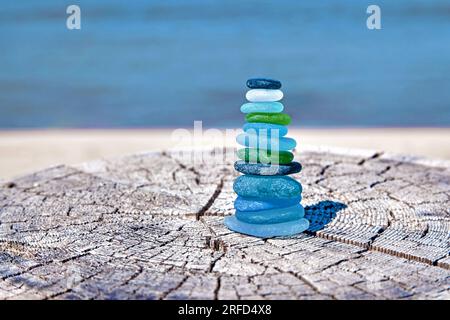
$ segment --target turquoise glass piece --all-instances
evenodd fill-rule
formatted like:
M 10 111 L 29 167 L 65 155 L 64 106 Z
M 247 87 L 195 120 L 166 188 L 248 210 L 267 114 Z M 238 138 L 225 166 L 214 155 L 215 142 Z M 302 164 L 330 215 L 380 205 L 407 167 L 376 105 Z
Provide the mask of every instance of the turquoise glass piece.
M 300 203 L 302 199 L 301 196 L 289 199 L 277 200 L 269 200 L 257 198 L 249 198 L 238 196 L 234 203 L 234 208 L 238 211 L 244 212 L 255 211 L 276 209 L 288 207 L 293 206 Z
M 236 141 L 241 145 L 251 148 L 267 150 L 278 151 L 288 151 L 294 149 L 296 146 L 296 141 L 292 138 L 285 137 L 275 138 L 270 138 L 264 135 L 255 134 L 255 135 L 246 133 L 242 133 L 237 136 Z
M 279 113 L 283 111 L 284 107 L 282 103 L 278 102 L 249 102 L 251 103 L 246 103 L 242 105 L 240 109 L 242 113 L 262 112 L 267 113 Z
M 301 184 L 294 179 L 288 176 L 270 176 L 248 175 L 239 176 L 234 182 L 233 187 L 234 190 L 239 196 L 269 199 L 289 199 L 301 196 L 302 188 Z
M 264 123 L 246 123 L 243 127 L 244 131 L 250 134 L 258 134 L 270 137 L 274 136 L 275 137 L 282 137 L 286 135 L 288 131 L 288 129 L 286 126 L 274 124 Z
M 305 212 L 303 206 L 299 204 L 284 208 L 280 208 L 268 210 L 252 211 L 236 211 L 235 215 L 237 219 L 243 222 L 254 224 L 268 224 L 281 223 L 299 219 L 304 217 Z
M 279 236 L 289 236 L 297 234 L 302 232 L 308 229 L 309 225 L 309 221 L 304 218 L 287 222 L 271 224 L 250 224 L 239 220 L 234 216 L 229 216 L 224 219 L 225 225 L 230 229 L 236 232 L 257 237 L 264 238 L 269 238 Z

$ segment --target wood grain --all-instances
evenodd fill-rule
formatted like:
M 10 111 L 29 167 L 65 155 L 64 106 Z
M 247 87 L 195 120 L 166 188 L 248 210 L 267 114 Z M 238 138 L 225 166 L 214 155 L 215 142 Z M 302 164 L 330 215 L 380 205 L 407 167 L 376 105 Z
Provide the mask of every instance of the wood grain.
M 445 164 L 422 163 L 406 157 L 393 157 L 376 151 L 363 154 L 342 154 L 325 151 L 305 151 L 295 156 L 305 169 L 295 176 L 304 186 L 304 203 L 311 226 L 307 233 L 287 238 L 259 239 L 230 232 L 222 224 L 223 216 L 233 213 L 232 181 L 236 177 L 229 154 L 233 150 L 227 150 L 223 162 L 197 164 L 170 153 L 149 153 L 92 162 L 77 166 L 58 166 L 4 183 L 0 186 L 0 298 L 9 299 L 256 299 L 450 299 L 450 167 Z

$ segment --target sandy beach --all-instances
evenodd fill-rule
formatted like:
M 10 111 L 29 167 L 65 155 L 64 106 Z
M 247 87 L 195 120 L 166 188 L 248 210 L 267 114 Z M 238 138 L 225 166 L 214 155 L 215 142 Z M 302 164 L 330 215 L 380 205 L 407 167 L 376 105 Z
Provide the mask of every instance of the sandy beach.
M 163 150 L 176 147 L 177 142 L 171 139 L 172 129 L 157 129 L 139 130 L 135 129 L 111 130 L 75 130 L 24 130 L 0 131 L 0 179 L 5 180 L 51 166 L 62 164 L 73 164 L 105 157 L 112 157 L 139 152 Z M 291 129 L 288 135 L 295 138 L 298 142 L 298 147 L 301 151 L 302 146 L 316 146 L 380 150 L 396 154 L 404 154 L 435 159 L 450 159 L 450 128 L 384 128 L 362 129 L 324 129 Z M 237 146 L 232 136 L 219 140 L 204 139 L 198 143 L 204 146 L 213 146 L 219 144 L 226 146 Z

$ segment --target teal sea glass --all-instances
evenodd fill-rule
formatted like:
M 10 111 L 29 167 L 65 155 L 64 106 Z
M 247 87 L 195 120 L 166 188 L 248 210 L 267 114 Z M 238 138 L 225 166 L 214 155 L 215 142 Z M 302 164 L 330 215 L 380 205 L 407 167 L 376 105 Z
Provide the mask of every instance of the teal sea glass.
M 305 213 L 303 206 L 299 204 L 284 208 L 280 208 L 268 210 L 252 211 L 236 211 L 235 215 L 237 219 L 243 222 L 255 224 L 270 224 L 286 222 L 299 219 L 304 217 Z
M 238 177 L 234 182 L 233 187 L 234 191 L 240 196 L 269 199 L 289 199 L 300 196 L 302 191 L 302 185 L 294 179 L 288 176 L 268 176 L 248 175 L 244 175 Z
M 234 203 L 234 208 L 238 211 L 244 212 L 255 211 L 276 209 L 288 207 L 293 206 L 301 202 L 301 196 L 289 199 L 277 200 L 271 200 L 260 198 L 249 198 L 238 196 Z

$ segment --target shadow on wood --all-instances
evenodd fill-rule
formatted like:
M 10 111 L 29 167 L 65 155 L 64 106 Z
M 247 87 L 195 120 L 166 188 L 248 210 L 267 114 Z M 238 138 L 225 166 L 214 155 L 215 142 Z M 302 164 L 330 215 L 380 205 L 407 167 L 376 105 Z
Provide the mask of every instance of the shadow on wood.
M 322 229 L 334 219 L 339 211 L 344 209 L 348 206 L 343 203 L 327 200 L 305 207 L 305 216 L 310 222 L 310 226 L 308 231 L 314 233 Z

